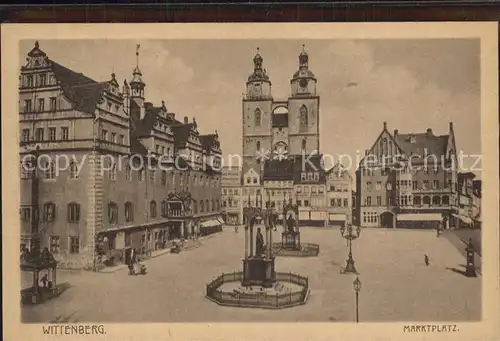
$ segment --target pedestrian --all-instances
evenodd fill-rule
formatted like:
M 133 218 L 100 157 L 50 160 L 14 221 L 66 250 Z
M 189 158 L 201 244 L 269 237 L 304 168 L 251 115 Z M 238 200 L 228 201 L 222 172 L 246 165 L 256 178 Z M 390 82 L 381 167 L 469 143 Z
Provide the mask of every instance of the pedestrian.
M 429 258 L 427 254 L 424 255 L 424 260 L 427 267 L 429 266 L 430 262 L 429 263 Z
M 48 276 L 47 274 L 43 274 L 45 275 L 41 278 L 41 282 L 42 282 L 44 288 L 48 287 L 47 286 L 48 280 Z

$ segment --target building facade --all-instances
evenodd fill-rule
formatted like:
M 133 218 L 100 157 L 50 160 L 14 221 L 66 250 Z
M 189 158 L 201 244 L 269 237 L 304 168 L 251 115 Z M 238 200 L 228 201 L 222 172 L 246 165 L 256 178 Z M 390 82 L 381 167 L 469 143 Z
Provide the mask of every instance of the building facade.
M 239 225 L 243 224 L 243 205 L 242 196 L 241 175 L 241 171 L 239 168 L 226 166 L 222 168 L 221 180 L 222 193 L 221 195 L 223 220 L 229 225 Z
M 329 225 L 341 225 L 347 222 L 350 223 L 355 223 L 352 218 L 353 208 L 352 179 L 347 170 L 340 164 L 338 163 L 327 172 L 326 181 L 326 186 L 329 220 Z
M 21 248 L 49 248 L 63 267 L 79 268 L 93 265 L 102 257 L 119 261 L 123 258 L 123 249 L 134 248 L 144 253 L 165 247 L 169 240 L 202 234 L 213 225 L 220 224 L 220 168 L 221 150 L 217 133 L 205 135 L 199 133 L 195 118 L 190 123 L 186 116 L 182 122 L 166 109 L 165 101 L 158 107 L 145 100 L 145 84 L 139 66 L 139 49 L 136 54 L 138 60 L 129 83 L 125 80 L 121 89 L 114 73 L 109 81 L 99 82 L 69 69 L 50 59 L 36 42 L 34 48 L 28 53 L 26 65 L 21 68 L 19 90 L 20 153 L 21 161 Z M 29 167 L 35 161 L 39 167 Z
M 371 148 L 365 151 L 365 157 L 361 161 L 356 172 L 356 187 L 358 210 L 358 220 L 362 226 L 395 228 L 396 227 L 436 227 L 440 223 L 445 223 L 446 227 L 456 225 L 458 209 L 457 181 L 458 181 L 456 150 L 453 124 L 450 122 L 448 133 L 444 135 L 435 135 L 430 128 L 424 133 L 400 134 L 397 129 L 391 134 L 387 129 L 387 125 L 384 121 L 383 129 Z
M 320 98 L 316 91 L 317 78 L 309 68 L 309 57 L 303 48 L 298 59 L 298 68 L 290 79 L 290 92 L 288 98 L 281 100 L 275 99 L 272 92 L 271 81 L 263 64 L 263 59 L 258 51 L 253 60 L 254 69 L 246 81 L 246 92 L 242 101 L 242 110 L 243 160 L 242 171 L 243 201 L 244 205 L 269 202 L 280 213 L 284 202 L 288 203 L 290 199 L 300 205 L 299 219 L 302 223 L 327 222 L 328 218 L 326 200 L 325 173 L 321 163 L 319 136 L 320 117 L 319 112 Z

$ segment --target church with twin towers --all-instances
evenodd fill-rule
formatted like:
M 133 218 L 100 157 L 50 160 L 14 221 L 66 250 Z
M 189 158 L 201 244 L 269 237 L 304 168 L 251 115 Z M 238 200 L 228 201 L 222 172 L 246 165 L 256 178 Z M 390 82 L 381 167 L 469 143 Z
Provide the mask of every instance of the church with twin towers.
M 258 48 L 253 60 L 253 70 L 246 81 L 246 91 L 242 100 L 242 139 L 243 161 L 241 172 L 242 195 L 240 208 L 251 206 L 265 206 L 266 202 L 280 211 L 284 203 L 292 202 L 299 206 L 299 221 L 316 222 L 327 225 L 328 221 L 328 212 L 326 184 L 330 172 L 325 172 L 322 166 L 320 148 L 320 114 L 319 110 L 320 98 L 317 92 L 317 77 L 310 68 L 310 59 L 303 44 L 301 52 L 299 49 L 297 68 L 290 71 L 290 93 L 280 98 L 275 96 L 272 91 L 272 80 L 266 71 L 264 58 Z

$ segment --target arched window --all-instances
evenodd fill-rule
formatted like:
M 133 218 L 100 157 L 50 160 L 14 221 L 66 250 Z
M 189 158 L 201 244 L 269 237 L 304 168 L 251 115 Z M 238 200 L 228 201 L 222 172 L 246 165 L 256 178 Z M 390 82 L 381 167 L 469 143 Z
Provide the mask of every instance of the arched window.
M 249 185 L 251 182 L 250 177 L 247 177 L 246 181 Z
M 257 152 L 260 152 L 261 146 L 261 144 L 259 140 L 258 142 L 257 140 L 256 145 Z
M 257 108 L 254 113 L 254 125 L 256 126 L 260 126 L 261 124 L 261 113 L 260 109 Z
M 132 177 L 132 170 L 130 165 L 127 165 L 126 167 L 126 171 L 125 175 L 126 177 L 126 181 L 131 181 Z
M 198 203 L 197 201 L 193 201 L 193 213 L 195 214 L 199 212 L 197 212 L 198 208 L 197 205 L 198 207 Z
M 216 206 L 215 205 L 215 201 L 216 200 L 212 199 L 212 211 L 215 211 Z
M 71 161 L 70 166 L 70 179 L 77 179 L 78 177 L 78 167 L 76 162 L 75 161 Z
M 126 222 L 132 222 L 134 219 L 133 204 L 130 202 L 126 202 L 125 205 L 125 218 Z
M 414 204 L 414 205 L 419 206 L 421 205 L 421 198 L 419 196 L 415 196 L 413 200 Z
M 154 200 L 150 202 L 150 217 L 152 218 L 156 218 L 157 214 L 157 210 L 156 201 L 154 201 Z
M 165 200 L 164 199 L 161 203 L 161 211 L 162 217 L 167 217 L 167 201 Z
M 54 162 L 51 161 L 47 163 L 45 169 L 45 175 L 46 179 L 54 179 L 55 177 L 55 167 Z
M 308 111 L 306 106 L 305 105 L 302 105 L 301 109 L 300 107 L 300 125 L 303 126 L 308 126 Z
M 55 219 L 55 204 L 51 202 L 49 203 L 45 203 L 43 209 L 43 220 L 46 222 L 53 222 Z
M 432 203 L 434 204 L 432 205 L 439 206 L 441 205 L 441 198 L 438 196 L 434 196 L 433 199 Z
M 202 200 L 200 200 L 200 213 L 203 213 L 204 211 L 204 201 Z
M 118 207 L 115 202 L 110 202 L 108 205 L 108 219 L 110 224 L 117 224 L 118 222 Z
M 80 218 L 80 205 L 77 203 L 72 202 L 74 203 L 68 203 L 68 222 L 72 223 L 76 223 L 79 222 Z
M 442 204 L 445 205 L 449 205 L 449 196 L 445 195 L 444 197 L 443 195 Z
M 210 204 L 208 199 L 205 200 L 206 212 L 210 212 Z
M 424 196 L 423 199 L 423 204 L 426 205 L 430 205 L 430 197 L 428 196 Z
M 302 142 L 302 150 L 306 150 L 306 139 L 303 139 Z
M 110 169 L 108 174 L 109 180 L 114 181 L 116 180 L 117 172 L 116 163 L 115 165 L 114 161 Z

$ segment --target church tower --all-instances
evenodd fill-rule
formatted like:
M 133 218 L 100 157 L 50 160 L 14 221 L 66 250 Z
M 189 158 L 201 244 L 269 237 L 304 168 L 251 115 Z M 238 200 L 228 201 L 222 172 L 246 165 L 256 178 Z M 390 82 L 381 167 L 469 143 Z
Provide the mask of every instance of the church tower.
M 263 68 L 263 59 L 257 47 L 257 52 L 253 60 L 254 68 L 246 83 L 246 93 L 243 98 L 242 103 L 243 145 L 243 175 L 246 180 L 246 174 L 251 170 L 251 174 L 257 174 L 258 178 L 257 182 L 260 183 L 261 179 L 264 160 L 258 157 L 262 153 L 271 150 L 272 134 L 272 106 L 273 100 L 271 92 L 271 82 L 265 68 Z M 251 183 L 256 182 L 251 179 Z
M 319 97 L 316 92 L 317 80 L 315 75 L 309 68 L 309 57 L 303 44 L 303 49 L 299 56 L 299 69 L 294 73 L 290 82 L 291 86 L 291 95 L 288 101 L 289 129 L 289 140 L 290 144 L 289 151 L 291 155 L 301 155 L 304 153 L 308 155 L 319 151 Z
M 145 84 L 142 79 L 142 73 L 139 67 L 139 51 L 140 45 L 137 45 L 136 54 L 136 66 L 133 72 L 133 77 L 130 83 L 130 113 L 139 113 L 139 118 L 143 119 L 145 115 L 144 100 L 145 102 Z

